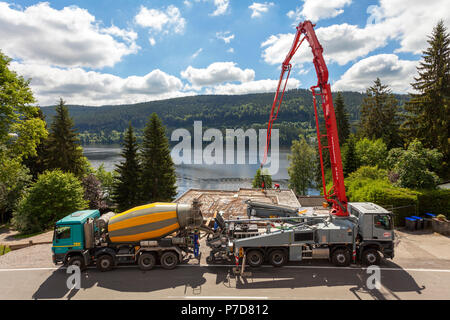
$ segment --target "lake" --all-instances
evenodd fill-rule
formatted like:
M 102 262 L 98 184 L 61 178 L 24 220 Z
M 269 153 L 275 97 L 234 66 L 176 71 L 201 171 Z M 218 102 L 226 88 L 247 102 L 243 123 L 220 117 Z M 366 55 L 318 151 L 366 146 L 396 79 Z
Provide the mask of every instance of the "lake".
M 231 165 L 208 165 L 204 164 L 200 165 L 186 165 L 176 165 L 176 170 L 178 191 L 178 196 L 190 189 L 209 189 L 236 190 L 240 188 L 251 188 L 252 181 L 257 169 L 259 168 L 259 164 Z M 116 164 L 120 163 L 123 159 L 120 154 L 121 150 L 120 145 L 92 145 L 88 146 L 84 146 L 84 154 L 88 159 L 94 168 L 98 168 L 102 163 L 107 171 L 113 171 Z M 272 177 L 273 181 L 280 184 L 282 188 L 287 188 L 289 176 L 287 170 L 289 164 L 287 157 L 290 152 L 290 148 L 280 148 L 279 155 L 280 168 L 277 174 Z M 320 195 L 319 191 L 312 189 L 307 192 L 311 195 Z M 249 157 L 247 149 L 246 160 Z

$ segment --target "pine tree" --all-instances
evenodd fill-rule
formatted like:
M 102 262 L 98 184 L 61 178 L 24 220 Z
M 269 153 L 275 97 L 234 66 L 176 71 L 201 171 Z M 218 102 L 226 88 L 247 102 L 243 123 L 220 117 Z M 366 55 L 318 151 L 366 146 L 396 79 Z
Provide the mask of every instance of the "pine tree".
M 378 77 L 375 81 L 373 86 L 367 89 L 366 94 L 361 107 L 361 115 L 360 132 L 361 136 L 374 140 L 381 138 L 385 142 L 389 149 L 402 145 L 399 133 L 400 119 L 398 102 L 387 85 L 383 85 Z
M 49 169 L 60 169 L 65 172 L 70 172 L 79 177 L 85 174 L 86 171 L 87 161 L 83 155 L 83 151 L 77 133 L 74 128 L 73 120 L 70 117 L 68 109 L 65 105 L 64 99 L 60 99 L 59 103 L 56 107 L 56 114 L 50 128 L 50 133 L 45 143 L 46 145 L 47 153 L 45 161 L 45 166 Z
M 298 140 L 293 141 L 291 149 L 291 155 L 288 155 L 288 160 L 290 161 L 290 165 L 288 169 L 289 177 L 289 187 L 293 189 L 298 195 L 306 195 L 309 187 L 313 187 L 316 155 L 314 149 L 308 145 L 304 137 L 300 135 Z
M 442 20 L 441 20 L 434 29 L 428 41 L 429 47 L 423 53 L 422 60 L 417 68 L 418 74 L 412 86 L 417 93 L 411 94 L 411 99 L 405 106 L 407 113 L 406 120 L 402 127 L 404 133 L 407 139 L 411 141 L 415 138 L 422 142 L 423 146 L 430 149 L 435 148 L 444 154 L 444 161 L 448 164 L 450 160 L 450 153 L 448 140 L 450 127 L 450 112 L 449 108 L 450 100 L 450 36 Z
M 342 94 L 339 92 L 335 100 L 335 112 L 337 123 L 338 130 L 338 134 L 340 145 L 341 145 L 345 144 L 348 138 L 350 133 L 349 114 L 347 113 Z
M 175 168 L 170 153 L 168 140 L 165 134 L 165 128 L 156 113 L 153 113 L 149 119 L 144 132 L 141 157 L 142 168 L 141 181 L 141 198 L 143 202 L 173 201 L 177 193 Z
M 112 198 L 120 211 L 124 211 L 140 204 L 140 167 L 138 159 L 138 146 L 131 122 L 130 122 L 127 130 L 125 133 L 123 147 L 121 155 L 125 160 L 115 167 L 117 175 L 113 184 Z
M 273 184 L 272 177 L 266 172 L 258 168 L 252 182 L 252 188 L 258 189 L 261 188 L 268 189 L 272 188 L 272 182 Z M 263 185 L 264 182 L 264 187 Z
M 356 139 L 354 135 L 350 135 L 349 139 L 348 139 L 343 157 L 344 163 L 343 167 L 344 175 L 347 176 L 358 169 L 360 165 L 360 162 L 358 157 L 356 153 Z

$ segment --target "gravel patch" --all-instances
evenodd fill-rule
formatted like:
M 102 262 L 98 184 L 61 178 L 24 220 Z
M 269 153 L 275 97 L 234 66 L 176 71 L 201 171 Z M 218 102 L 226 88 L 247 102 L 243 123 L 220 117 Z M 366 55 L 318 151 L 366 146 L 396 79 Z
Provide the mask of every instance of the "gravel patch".
M 23 268 L 34 268 L 51 267 L 55 267 L 52 260 L 51 244 L 45 244 L 41 245 L 37 245 L 17 250 L 12 251 L 0 257 L 0 269 Z

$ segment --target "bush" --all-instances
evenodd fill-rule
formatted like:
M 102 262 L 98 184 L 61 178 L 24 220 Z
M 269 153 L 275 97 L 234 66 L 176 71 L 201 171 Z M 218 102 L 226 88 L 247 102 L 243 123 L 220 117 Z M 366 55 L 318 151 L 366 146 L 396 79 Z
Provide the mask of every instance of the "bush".
M 44 172 L 42 175 L 39 175 L 37 180 L 20 200 L 17 210 L 13 214 L 12 225 L 19 231 L 23 233 L 32 233 L 42 231 L 53 226 L 56 221 L 64 217 L 72 212 L 86 208 L 88 204 L 83 198 L 84 194 L 84 190 L 79 180 L 72 173 L 64 173 L 58 170 Z
M 89 209 L 98 209 L 102 210 L 107 208 L 106 204 L 103 199 L 104 197 L 101 183 L 94 174 L 89 174 L 82 179 L 82 183 L 84 190 L 84 199 L 89 202 Z
M 389 183 L 386 170 L 380 169 L 376 167 L 362 167 L 352 174 L 346 180 L 347 195 L 350 202 L 373 202 L 387 209 L 399 207 L 406 207 L 394 210 L 396 226 L 403 226 L 405 217 L 416 214 L 416 209 L 418 202 L 418 192 L 409 189 L 401 188 L 396 188 Z
M 398 148 L 390 150 L 386 163 L 391 171 L 390 175 L 391 179 L 391 182 L 400 187 L 418 189 L 434 189 L 438 183 L 439 179 L 436 173 L 440 170 L 441 162 L 443 155 L 434 149 L 428 149 L 424 148 L 420 141 L 415 140 L 409 145 L 407 150 L 403 150 Z
M 442 214 L 450 218 L 450 190 L 423 190 L 419 192 L 418 197 L 419 209 L 419 213 L 423 214 L 425 213 Z
M 364 138 L 356 143 L 356 155 L 359 160 L 360 165 L 365 166 L 374 166 L 385 167 L 385 163 L 388 153 L 386 145 L 382 139 L 372 140 L 367 139 L 369 138 Z

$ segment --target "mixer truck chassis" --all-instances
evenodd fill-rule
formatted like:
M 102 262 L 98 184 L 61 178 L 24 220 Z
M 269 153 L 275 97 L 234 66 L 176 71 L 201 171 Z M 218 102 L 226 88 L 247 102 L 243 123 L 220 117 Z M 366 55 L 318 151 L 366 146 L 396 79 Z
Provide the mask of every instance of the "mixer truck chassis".
M 120 214 L 109 213 L 101 216 L 99 210 L 89 210 L 76 212 L 58 221 L 55 227 L 52 251 L 54 264 L 76 265 L 83 269 L 90 265 L 95 264 L 100 271 L 108 271 L 120 264 L 138 264 L 142 270 L 150 270 L 157 264 L 166 269 L 174 269 L 180 262 L 193 257 L 200 260 L 199 245 L 199 235 L 203 220 L 198 204 L 194 202 L 193 205 L 158 203 L 137 207 Z

